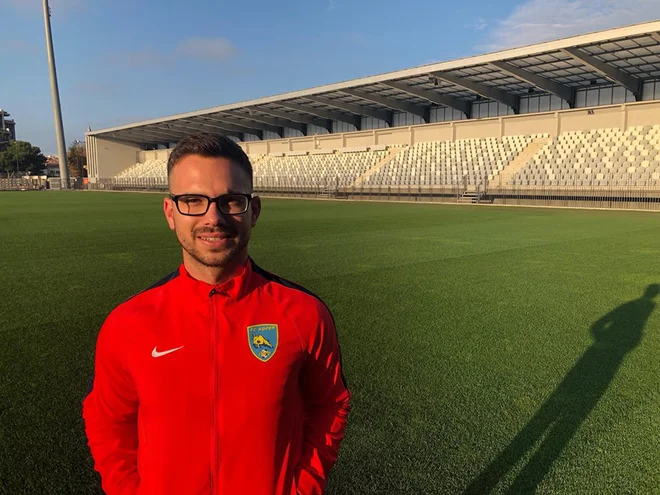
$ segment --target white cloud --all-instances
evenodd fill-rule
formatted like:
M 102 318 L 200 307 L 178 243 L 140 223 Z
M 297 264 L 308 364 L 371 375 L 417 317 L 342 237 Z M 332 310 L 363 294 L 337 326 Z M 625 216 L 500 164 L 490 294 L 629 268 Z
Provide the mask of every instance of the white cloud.
M 636 0 L 632 3 L 628 0 L 529 0 L 518 5 L 508 17 L 498 20 L 488 33 L 485 43 L 478 47 L 481 50 L 493 51 L 562 38 L 585 33 L 659 19 L 660 15 L 660 0 Z
M 484 29 L 488 26 L 488 22 L 483 18 L 479 17 L 469 26 L 475 30 L 480 31 Z
M 189 38 L 178 43 L 176 49 L 172 51 L 160 51 L 148 48 L 130 51 L 116 52 L 107 55 L 106 59 L 112 64 L 130 68 L 161 68 L 169 66 L 181 59 L 198 59 L 206 61 L 221 62 L 227 61 L 235 56 L 237 49 L 225 38 Z
M 191 38 L 180 42 L 176 50 L 177 55 L 208 60 L 221 61 L 225 61 L 230 59 L 236 54 L 236 49 L 230 41 L 224 38 Z
M 237 48 L 228 40 L 224 38 L 190 38 L 180 42 L 174 51 L 169 52 L 154 50 L 150 48 L 113 53 L 107 56 L 108 62 L 124 67 L 132 68 L 162 68 L 175 63 L 181 59 L 197 59 L 216 62 L 224 62 L 234 57 Z

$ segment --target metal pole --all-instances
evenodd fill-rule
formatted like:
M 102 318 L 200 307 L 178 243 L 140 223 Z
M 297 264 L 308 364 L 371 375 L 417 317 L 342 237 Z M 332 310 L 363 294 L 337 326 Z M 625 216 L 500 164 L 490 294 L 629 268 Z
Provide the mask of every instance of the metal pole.
M 50 18 L 50 10 L 48 4 L 48 0 L 43 0 L 43 5 L 45 29 L 50 75 L 51 92 L 54 115 L 56 136 L 58 148 L 59 164 L 61 183 L 61 189 L 69 189 L 69 182 L 68 167 L 65 142 L 62 119 L 59 93 L 53 48 Z

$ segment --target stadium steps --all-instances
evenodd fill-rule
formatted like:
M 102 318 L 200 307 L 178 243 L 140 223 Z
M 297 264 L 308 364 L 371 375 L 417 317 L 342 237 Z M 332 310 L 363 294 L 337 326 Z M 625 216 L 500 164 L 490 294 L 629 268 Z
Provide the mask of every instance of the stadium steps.
M 477 202 L 479 198 L 477 192 L 467 190 L 463 192 L 463 194 L 458 198 L 457 202 L 460 203 L 468 203 L 472 204 Z
M 256 165 L 260 163 L 265 162 L 269 155 L 259 155 L 254 158 L 250 157 L 251 163 L 253 167 Z
M 468 189 L 469 190 L 464 191 L 462 195 L 458 198 L 457 203 L 464 204 L 489 204 L 493 203 L 492 199 L 490 200 L 485 198 L 483 193 Z
M 533 157 L 552 141 L 552 138 L 535 138 L 516 157 L 499 173 L 500 181 L 496 175 L 491 182 L 506 185 L 520 170 L 524 168 Z
M 407 148 L 407 145 L 402 147 L 393 147 L 389 149 L 389 154 L 379 161 L 373 166 L 355 180 L 351 186 L 352 187 L 356 187 L 361 185 L 363 181 L 367 180 L 371 176 L 380 170 L 384 166 L 394 159 L 397 155 Z
M 273 157 L 273 155 L 267 155 L 269 154 L 258 157 L 253 161 L 252 160 L 253 169 L 256 173 L 259 168 L 263 167 L 270 162 Z

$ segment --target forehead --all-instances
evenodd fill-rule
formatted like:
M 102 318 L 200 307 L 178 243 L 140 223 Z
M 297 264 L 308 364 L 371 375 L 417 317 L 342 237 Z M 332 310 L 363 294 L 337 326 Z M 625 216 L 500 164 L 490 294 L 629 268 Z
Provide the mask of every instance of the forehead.
M 248 175 L 239 165 L 224 157 L 206 157 L 198 155 L 187 155 L 177 162 L 171 170 L 169 181 L 171 194 L 196 193 L 215 196 L 229 192 L 249 192 L 250 183 Z

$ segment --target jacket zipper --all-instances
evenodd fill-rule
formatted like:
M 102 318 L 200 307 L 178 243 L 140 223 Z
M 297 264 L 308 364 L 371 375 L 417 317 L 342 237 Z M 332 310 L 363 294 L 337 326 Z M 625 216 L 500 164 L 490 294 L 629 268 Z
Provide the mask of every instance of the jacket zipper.
M 217 293 L 215 289 L 211 289 L 210 295 L 212 330 L 211 370 L 212 374 L 211 379 L 211 428 L 212 450 L 210 474 L 210 491 L 212 495 L 215 495 L 216 476 L 218 472 L 219 454 L 217 423 L 218 417 L 217 413 L 218 393 L 218 384 L 219 380 L 218 375 L 217 350 L 218 346 L 218 328 L 216 310 L 213 298 Z

